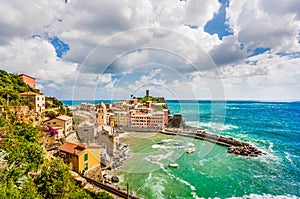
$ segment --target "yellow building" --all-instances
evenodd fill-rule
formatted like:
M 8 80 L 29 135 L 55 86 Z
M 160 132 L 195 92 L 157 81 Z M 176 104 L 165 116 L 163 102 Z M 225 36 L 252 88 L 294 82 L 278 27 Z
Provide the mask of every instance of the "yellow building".
M 73 170 L 79 173 L 81 173 L 90 169 L 96 166 L 100 166 L 100 146 L 96 145 L 84 146 L 86 145 L 67 142 L 63 145 L 58 148 L 59 151 L 61 156 L 64 160 L 64 162 L 68 164 L 71 163 L 73 167 Z
M 128 113 L 126 112 L 114 112 L 115 117 L 115 121 L 116 125 L 119 125 L 117 126 L 121 127 L 127 126 L 127 121 Z

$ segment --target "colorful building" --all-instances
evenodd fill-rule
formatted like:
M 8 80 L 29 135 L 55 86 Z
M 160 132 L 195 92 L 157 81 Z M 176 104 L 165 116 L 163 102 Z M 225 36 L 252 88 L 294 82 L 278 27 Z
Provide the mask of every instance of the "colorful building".
M 164 110 L 153 113 L 150 118 L 150 122 L 149 127 L 154 128 L 163 129 L 168 123 L 168 117 L 169 113 L 167 109 L 164 109 Z
M 134 128 L 152 128 L 163 129 L 168 123 L 168 117 L 169 113 L 167 109 L 163 109 L 162 111 L 156 111 L 149 109 L 144 109 L 140 110 L 131 110 L 129 115 L 128 122 L 128 126 Z
M 79 173 L 82 173 L 96 166 L 100 166 L 100 146 L 96 145 L 93 145 L 87 146 L 83 144 L 79 144 L 67 142 L 58 148 L 60 156 L 63 158 L 65 163 L 68 164 L 72 163 L 73 170 Z
M 118 112 L 114 112 L 115 120 L 116 125 L 120 127 L 124 127 L 127 126 L 127 122 L 128 112 L 122 111 L 123 112 L 116 111 Z
M 21 77 L 26 84 L 35 89 L 36 87 L 36 79 L 25 74 L 20 74 L 19 76 Z
M 144 113 L 139 111 L 133 110 L 131 111 L 130 112 L 130 121 L 129 126 L 135 128 L 147 128 L 149 126 L 150 122 L 150 116 L 152 116 L 148 113 Z

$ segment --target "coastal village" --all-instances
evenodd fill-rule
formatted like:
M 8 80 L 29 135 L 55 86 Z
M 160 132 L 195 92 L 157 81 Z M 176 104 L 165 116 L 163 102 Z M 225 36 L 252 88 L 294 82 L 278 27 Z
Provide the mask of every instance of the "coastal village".
M 27 123 L 31 123 L 36 126 L 42 126 L 47 135 L 41 138 L 43 142 L 49 158 L 61 157 L 65 163 L 71 166 L 71 170 L 74 171 L 77 179 L 80 183 L 87 184 L 87 179 L 106 184 L 119 183 L 118 176 L 108 176 L 106 171 L 120 169 L 129 155 L 129 146 L 119 141 L 124 132 L 158 132 L 170 135 L 178 135 L 205 140 L 228 147 L 228 153 L 233 153 L 237 155 L 250 156 L 257 156 L 263 153 L 250 145 L 233 139 L 206 133 L 204 129 L 186 126 L 181 114 L 170 115 L 168 105 L 163 97 L 152 97 L 147 89 L 144 97 L 133 97 L 129 100 L 123 100 L 109 104 L 102 102 L 98 104 L 83 103 L 76 107 L 67 107 L 54 97 L 47 97 L 38 91 L 36 92 L 28 91 L 19 94 L 22 98 L 30 102 L 30 105 L 10 106 L 9 110 L 11 114 L 5 114 L 4 107 L 0 107 L 2 116 L 9 120 L 13 119 L 9 116 L 14 114 L 17 120 Z M 23 74 L 19 75 L 26 84 L 35 90 L 35 78 Z M 190 148 L 185 152 L 190 153 L 194 152 L 194 148 Z M 178 167 L 177 163 L 172 163 L 168 167 Z M 75 173 L 81 174 L 83 178 Z
M 0 11 L 0 199 L 211 199 L 300 199 L 300 0 L 277 1 L 273 0 L 172 0 L 157 1 L 87 0 L 37 0 L 33 1 L 11 0 L 1 0 Z
M 170 113 L 164 98 L 153 98 L 147 89 L 145 97 L 141 98 L 134 98 L 110 104 L 101 103 L 96 105 L 87 103 L 83 103 L 78 107 L 66 107 L 58 100 L 54 97 L 47 97 L 38 90 L 35 92 L 29 91 L 20 93 L 21 98 L 30 102 L 31 105 L 9 106 L 9 114 L 4 110 L 4 106 L 1 107 L 1 115 L 8 120 L 12 120 L 11 115 L 15 116 L 17 121 L 31 123 L 35 126 L 42 126 L 44 130 L 48 135 L 41 138 L 44 144 L 48 158 L 61 157 L 65 163 L 71 166 L 71 170 L 96 181 L 111 184 L 119 181 L 118 176 L 107 176 L 104 170 L 119 169 L 129 155 L 129 149 L 127 145 L 119 141 L 119 136 L 125 131 L 156 131 L 163 130 L 167 127 L 170 120 Z M 18 75 L 26 84 L 35 89 L 36 79 L 25 74 Z M 84 179 L 78 177 L 79 181 L 87 181 Z

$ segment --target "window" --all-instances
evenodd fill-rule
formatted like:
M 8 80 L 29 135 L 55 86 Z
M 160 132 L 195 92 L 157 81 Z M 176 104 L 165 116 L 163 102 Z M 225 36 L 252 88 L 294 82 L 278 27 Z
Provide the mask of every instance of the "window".
M 53 124 L 56 124 L 56 122 L 53 122 Z
M 88 163 L 84 164 L 84 169 L 85 171 L 88 170 Z
M 39 97 L 37 97 L 37 100 L 39 100 Z
M 88 159 L 88 154 L 85 154 L 84 157 L 84 161 L 87 161 Z

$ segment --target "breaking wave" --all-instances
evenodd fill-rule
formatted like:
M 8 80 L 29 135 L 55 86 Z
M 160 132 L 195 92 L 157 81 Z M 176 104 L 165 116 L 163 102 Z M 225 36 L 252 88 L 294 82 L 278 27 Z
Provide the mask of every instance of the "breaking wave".
M 251 195 L 246 195 L 242 197 L 231 197 L 228 199 L 299 199 L 300 197 L 296 196 L 288 195 L 279 195 L 275 196 L 270 194 L 265 194 L 261 195 L 255 194 L 249 194 Z
M 233 125 L 229 124 L 225 124 L 219 123 L 210 122 L 204 123 L 206 122 L 192 121 L 187 121 L 186 124 L 192 126 L 205 128 L 210 129 L 216 131 L 224 131 L 234 129 L 238 129 L 238 126 Z

